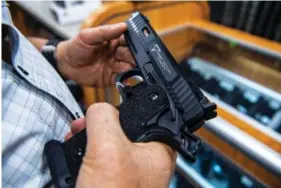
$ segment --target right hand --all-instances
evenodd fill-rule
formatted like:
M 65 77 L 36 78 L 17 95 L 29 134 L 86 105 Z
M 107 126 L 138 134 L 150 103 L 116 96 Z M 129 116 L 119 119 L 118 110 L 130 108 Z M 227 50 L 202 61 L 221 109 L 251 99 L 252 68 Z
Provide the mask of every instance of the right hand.
M 57 47 L 57 51 L 56 55 L 57 61 L 57 66 L 60 73 L 66 78 L 72 79 L 79 84 L 84 85 L 98 87 L 108 87 L 115 84 L 115 78 L 118 73 L 126 71 L 134 67 L 134 59 L 129 49 L 126 45 L 125 39 L 123 35 L 127 28 L 126 23 L 117 23 L 119 24 L 106 25 L 90 28 L 83 29 L 76 37 L 59 43 Z
M 77 181 L 77 187 L 87 187 L 112 188 L 124 188 L 128 187 L 135 188 L 155 188 L 168 187 L 172 175 L 174 171 L 176 158 L 176 152 L 166 145 L 158 142 L 140 143 L 132 143 L 125 135 L 120 125 L 118 110 L 109 104 L 103 103 L 91 105 L 87 112 L 85 120 L 79 122 L 84 122 L 86 126 L 88 142 L 86 147 L 86 151 L 79 173 Z

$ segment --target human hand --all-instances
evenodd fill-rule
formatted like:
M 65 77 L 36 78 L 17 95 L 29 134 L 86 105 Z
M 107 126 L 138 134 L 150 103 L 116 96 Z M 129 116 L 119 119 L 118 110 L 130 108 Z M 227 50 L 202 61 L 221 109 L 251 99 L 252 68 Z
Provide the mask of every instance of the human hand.
M 126 46 L 124 38 L 122 34 L 124 33 L 127 27 L 125 23 L 121 23 L 117 24 L 100 26 L 93 28 L 88 28 L 83 30 L 75 37 L 69 40 L 58 43 L 56 56 L 57 60 L 57 66 L 62 76 L 73 80 L 79 84 L 97 87 L 107 87 L 113 85 L 115 81 L 115 77 L 117 73 L 125 71 L 132 68 L 134 65 L 134 60 L 129 50 Z
M 83 130 L 86 126 L 85 122 L 85 118 L 80 118 L 75 120 L 71 123 L 71 127 L 70 132 L 69 132 L 65 135 L 65 139 L 64 140 L 66 141 L 76 134 Z
M 131 187 L 133 188 L 137 187 L 154 188 L 168 187 L 175 166 L 176 154 L 171 148 L 164 144 L 158 142 L 140 143 L 132 143 L 125 135 L 120 125 L 118 111 L 112 106 L 105 103 L 103 104 L 99 103 L 91 106 L 88 110 L 85 119 L 79 119 L 72 123 L 72 131 L 68 134 L 67 138 L 80 131 L 86 124 L 88 141 L 84 158 L 81 166 L 76 184 L 77 187 L 93 187 L 108 188 L 112 187 L 117 188 Z

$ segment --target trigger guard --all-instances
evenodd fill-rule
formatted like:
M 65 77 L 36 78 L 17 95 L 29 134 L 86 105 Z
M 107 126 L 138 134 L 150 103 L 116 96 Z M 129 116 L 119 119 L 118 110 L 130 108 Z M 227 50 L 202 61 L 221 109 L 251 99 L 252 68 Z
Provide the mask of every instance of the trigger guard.
M 121 85 L 122 89 L 124 87 L 123 82 L 127 79 L 134 76 L 138 76 L 142 77 L 142 75 L 139 69 L 135 68 L 134 69 L 124 72 L 121 73 L 116 76 L 116 86 L 118 89 Z
M 176 150 L 184 157 L 191 162 L 194 162 L 195 160 L 195 155 L 190 152 L 183 147 L 181 138 L 174 135 L 169 131 L 161 128 L 153 128 L 155 129 L 151 129 L 142 134 L 136 141 L 137 142 L 147 142 L 156 141 L 164 143 L 172 148 Z

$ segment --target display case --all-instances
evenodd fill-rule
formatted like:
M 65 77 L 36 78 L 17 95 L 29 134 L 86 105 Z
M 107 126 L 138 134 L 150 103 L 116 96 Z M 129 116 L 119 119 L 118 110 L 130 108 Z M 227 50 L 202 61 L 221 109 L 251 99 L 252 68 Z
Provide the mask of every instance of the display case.
M 194 164 L 187 163 L 180 157 L 177 164 L 179 171 L 175 176 L 170 187 L 184 187 L 190 183 L 194 186 L 205 187 L 205 186 L 216 187 L 263 187 L 280 185 L 281 169 L 281 157 L 280 152 L 281 136 L 280 132 L 281 128 L 281 54 L 276 53 L 267 49 L 263 50 L 231 39 L 227 39 L 199 29 L 189 26 L 185 26 L 176 32 L 179 34 L 182 32 L 192 37 L 194 35 L 197 37 L 192 48 L 186 48 L 187 53 L 180 56 L 177 55 L 183 75 L 194 80 L 211 101 L 216 102 L 219 108 L 218 113 L 218 117 L 206 123 L 206 125 L 196 133 L 204 140 L 203 148 L 199 154 L 197 160 Z M 162 38 L 167 41 L 172 32 Z
M 198 152 L 197 159 L 195 163 L 188 163 L 180 156 L 177 161 L 178 166 L 177 171 L 173 177 L 170 184 L 170 188 L 198 187 L 211 188 L 243 188 L 259 188 L 266 187 L 266 185 L 262 183 L 262 181 L 252 176 L 244 171 L 234 163 L 230 160 L 221 155 L 216 149 L 204 142 Z
M 185 70 L 187 75 L 193 79 L 203 90 L 222 103 L 224 108 L 232 112 L 236 112 L 240 114 L 242 119 L 249 122 L 253 125 L 269 134 L 273 137 L 279 139 L 280 135 L 281 127 L 281 53 L 273 54 L 265 50 L 263 51 L 253 47 L 247 46 L 233 40 L 222 40 L 219 36 L 215 36 L 209 33 L 205 33 L 203 37 L 194 45 L 191 54 L 181 62 L 181 66 Z

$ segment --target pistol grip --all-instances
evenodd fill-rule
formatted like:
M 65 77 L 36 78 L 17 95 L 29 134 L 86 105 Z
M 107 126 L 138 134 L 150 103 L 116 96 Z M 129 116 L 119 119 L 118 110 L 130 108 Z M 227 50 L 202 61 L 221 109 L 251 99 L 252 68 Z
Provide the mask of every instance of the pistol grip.
M 142 82 L 132 87 L 131 93 L 127 93 L 127 97 L 123 99 L 123 102 L 117 108 L 119 111 L 119 117 L 122 128 L 124 132 L 131 141 L 151 141 L 151 135 L 148 140 L 145 138 L 141 139 L 141 136 L 151 128 L 157 127 L 156 123 L 147 125 L 147 122 L 158 112 L 162 110 L 168 109 L 168 100 L 165 93 L 161 87 L 156 85 L 152 86 L 148 85 L 144 82 Z M 68 169 L 75 180 L 78 175 L 79 169 L 81 165 L 83 157 L 85 152 L 87 140 L 86 129 L 85 129 L 80 132 L 65 142 L 60 145 L 63 151 L 64 157 L 68 165 Z M 51 145 L 46 144 L 46 152 L 50 150 L 47 148 Z M 53 180 L 60 180 L 60 177 L 53 178 Z M 48 160 L 49 166 L 51 167 L 50 163 L 54 162 Z M 51 140 L 50 143 L 55 140 Z M 50 152 L 49 155 L 53 155 Z M 56 174 L 56 172 L 52 174 Z
M 142 82 L 134 86 L 133 86 L 129 93 L 127 93 L 121 104 L 117 108 L 120 113 L 119 117 L 122 128 L 125 133 L 130 140 L 134 142 L 135 141 L 148 130 L 152 128 L 157 127 L 156 123 L 147 123 L 158 113 L 164 110 L 168 110 L 169 106 L 169 102 L 166 95 L 164 91 L 160 86 L 156 85 L 149 85 L 144 82 Z

